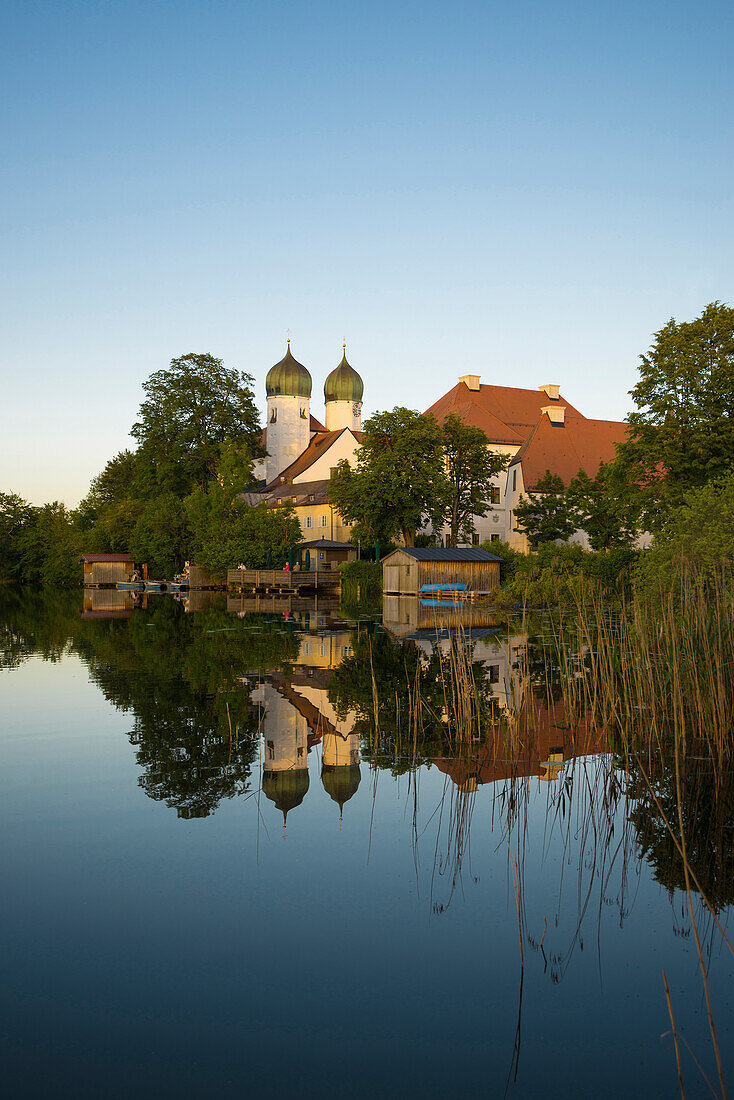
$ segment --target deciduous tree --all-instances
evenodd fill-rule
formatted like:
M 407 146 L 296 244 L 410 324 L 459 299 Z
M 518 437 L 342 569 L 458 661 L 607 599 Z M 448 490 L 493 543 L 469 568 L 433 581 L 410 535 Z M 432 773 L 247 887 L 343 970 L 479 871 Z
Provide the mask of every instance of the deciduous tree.
M 442 426 L 444 451 L 448 484 L 448 495 L 445 522 L 449 529 L 449 545 L 455 548 L 459 540 L 470 542 L 475 530 L 474 517 L 483 517 L 490 508 L 490 500 L 492 481 L 506 467 L 509 460 L 507 456 L 491 453 L 488 449 L 488 439 L 482 430 L 466 423 L 452 413 L 444 421 Z
M 137 494 L 150 496 L 166 490 L 182 496 L 205 484 L 215 474 L 222 444 L 227 441 L 246 445 L 251 456 L 262 456 L 259 416 L 254 399 L 251 376 L 235 369 L 225 368 L 222 361 L 209 354 L 190 354 L 172 360 L 169 368 L 155 372 L 143 385 L 146 397 L 140 407 L 138 420 L 130 432 L 138 443 Z
M 577 528 L 576 515 L 562 478 L 548 470 L 533 490 L 522 497 L 515 509 L 518 529 L 527 535 L 531 545 L 535 545 L 569 538 Z
M 447 486 L 443 455 L 443 433 L 434 417 L 396 406 L 392 411 L 377 413 L 365 422 L 356 468 L 352 469 L 346 461 L 340 462 L 331 480 L 330 493 L 332 502 L 346 521 L 358 524 L 355 534 L 366 539 L 387 541 L 401 534 L 406 546 L 413 546 L 416 532 L 430 519 L 439 525 L 446 508 Z
M 637 409 L 629 416 L 629 439 L 619 448 L 628 483 L 639 495 L 644 525 L 654 531 L 661 529 L 672 510 L 680 505 L 687 492 L 723 475 L 734 463 L 734 309 L 714 301 L 692 322 L 678 322 L 672 319 L 657 334 L 647 354 L 641 356 L 640 380 L 631 392 Z

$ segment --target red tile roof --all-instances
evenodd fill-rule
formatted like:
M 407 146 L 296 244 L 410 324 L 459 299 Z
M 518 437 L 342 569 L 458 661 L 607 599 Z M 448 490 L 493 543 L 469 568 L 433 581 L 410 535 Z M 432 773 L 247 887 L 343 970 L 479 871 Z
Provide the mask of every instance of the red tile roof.
M 583 418 L 583 414 L 561 396 L 556 400 L 551 400 L 543 390 L 538 390 L 488 385 L 480 385 L 479 390 L 470 390 L 465 383 L 460 381 L 447 393 L 426 410 L 441 422 L 450 414 L 456 414 L 467 423 L 480 428 L 485 432 L 490 442 L 521 445 L 537 422 L 543 407 L 549 405 L 565 406 L 567 418 Z
M 591 478 L 597 473 L 600 463 L 611 461 L 616 455 L 616 445 L 626 439 L 627 427 L 625 423 L 574 417 L 568 418 L 567 412 L 565 424 L 552 424 L 547 415 L 541 416 L 528 439 L 511 461 L 510 466 L 522 462 L 523 478 L 525 489 L 532 489 L 548 470 L 560 476 L 566 485 L 582 468 Z

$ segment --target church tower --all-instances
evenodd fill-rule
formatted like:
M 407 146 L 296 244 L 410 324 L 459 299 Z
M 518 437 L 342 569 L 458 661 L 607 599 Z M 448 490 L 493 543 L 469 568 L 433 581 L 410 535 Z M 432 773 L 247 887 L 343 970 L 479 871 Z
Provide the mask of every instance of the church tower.
M 292 357 L 289 338 L 286 356 L 269 370 L 266 380 L 267 406 L 267 446 L 268 456 L 265 463 L 265 475 L 267 483 L 271 482 L 307 448 L 310 440 L 310 401 L 312 381 L 309 371 Z
M 326 415 L 326 430 L 331 431 L 349 428 L 353 431 L 361 431 L 361 414 L 364 385 L 362 379 L 346 360 L 345 344 L 343 357 L 337 368 L 330 373 L 326 380 L 324 388 Z

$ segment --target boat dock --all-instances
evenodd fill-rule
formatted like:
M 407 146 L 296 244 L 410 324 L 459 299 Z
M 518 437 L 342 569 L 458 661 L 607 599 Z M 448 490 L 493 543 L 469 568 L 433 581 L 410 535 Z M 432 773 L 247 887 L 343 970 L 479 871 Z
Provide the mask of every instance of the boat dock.
M 338 595 L 341 588 L 340 574 L 336 571 L 320 570 L 253 570 L 231 569 L 227 571 L 227 589 L 243 593 L 262 594 L 282 594 L 319 593 Z

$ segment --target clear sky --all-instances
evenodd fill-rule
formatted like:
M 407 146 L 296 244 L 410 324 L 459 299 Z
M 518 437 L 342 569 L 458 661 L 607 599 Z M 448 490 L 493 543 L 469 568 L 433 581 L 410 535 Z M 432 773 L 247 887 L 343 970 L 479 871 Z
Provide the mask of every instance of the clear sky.
M 289 329 L 294 353 L 314 375 L 313 412 L 322 414 L 324 377 L 340 360 L 342 339 L 365 382 L 365 413 L 399 404 L 424 409 L 466 372 L 490 382 L 533 387 L 553 381 L 589 416 L 616 419 L 628 412 L 640 353 L 668 318 L 691 319 L 712 299 L 734 302 L 732 157 L 734 6 L 729 2 L 442 2 L 275 0 L 269 2 L 4 0 L 0 44 L 3 125 L 0 175 L 2 356 L 0 486 L 38 503 L 55 498 L 74 505 L 109 457 L 128 444 L 145 377 L 182 353 L 209 352 L 254 375 L 262 404 L 266 369 L 282 357 Z

